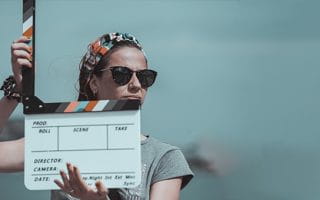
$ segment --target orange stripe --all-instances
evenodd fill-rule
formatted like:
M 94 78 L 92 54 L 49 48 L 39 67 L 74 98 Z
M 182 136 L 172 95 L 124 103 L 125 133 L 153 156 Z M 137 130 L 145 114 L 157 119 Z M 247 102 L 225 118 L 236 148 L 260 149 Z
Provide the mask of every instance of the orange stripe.
M 101 55 L 105 55 L 107 52 L 107 48 L 103 47 L 102 47 L 99 52 Z
M 68 106 L 64 111 L 65 112 L 73 112 L 75 108 L 76 108 L 79 103 L 79 102 L 74 101 L 76 102 L 71 102 Z
M 93 49 L 94 54 L 95 53 L 99 52 L 100 48 L 101 48 L 99 44 L 99 41 L 97 41 L 92 45 Z
M 24 35 L 22 36 L 25 36 L 29 38 L 32 37 L 33 30 L 33 26 L 32 26 L 22 34 Z
M 84 110 L 88 112 L 88 111 L 92 111 L 94 107 L 95 107 L 98 102 L 99 101 L 90 101 L 88 105 L 86 106 Z

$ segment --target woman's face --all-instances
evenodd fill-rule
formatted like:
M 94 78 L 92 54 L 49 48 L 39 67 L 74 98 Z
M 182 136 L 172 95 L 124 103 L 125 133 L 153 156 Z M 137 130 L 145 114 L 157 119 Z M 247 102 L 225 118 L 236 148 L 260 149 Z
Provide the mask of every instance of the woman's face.
M 93 78 L 90 83 L 91 90 L 97 94 L 97 99 L 137 99 L 143 102 L 146 94 L 147 88 L 142 88 L 140 83 L 135 72 L 130 81 L 125 85 L 121 86 L 114 82 L 111 71 L 109 70 L 105 70 L 100 78 L 95 76 Z M 137 71 L 142 70 L 147 68 L 146 60 L 144 54 L 139 49 L 132 47 L 122 47 L 111 54 L 109 62 L 108 68 L 115 66 L 122 66 L 130 68 L 133 71 Z

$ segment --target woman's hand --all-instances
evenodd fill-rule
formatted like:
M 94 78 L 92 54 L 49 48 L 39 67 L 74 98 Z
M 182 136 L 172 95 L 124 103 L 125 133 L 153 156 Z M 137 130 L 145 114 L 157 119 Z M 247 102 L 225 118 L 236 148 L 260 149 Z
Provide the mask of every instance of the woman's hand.
M 63 182 L 62 184 L 59 180 L 54 180 L 55 183 L 60 187 L 62 191 L 69 194 L 74 197 L 78 198 L 82 200 L 105 200 L 109 198 L 107 196 L 109 192 L 108 189 L 104 186 L 102 182 L 98 181 L 95 183 L 96 189 L 97 190 L 95 190 L 91 188 L 85 183 L 80 174 L 80 172 L 78 168 L 69 163 L 67 163 L 68 175 L 63 171 L 61 169 L 60 174 L 62 178 Z
M 21 91 L 21 87 L 22 75 L 21 70 L 23 66 L 31 68 L 32 66 L 31 62 L 32 60 L 32 48 L 27 45 L 30 41 L 27 37 L 23 36 L 18 39 L 14 41 L 13 42 L 11 46 L 11 61 L 13 74 L 16 82 L 17 91 L 19 92 Z

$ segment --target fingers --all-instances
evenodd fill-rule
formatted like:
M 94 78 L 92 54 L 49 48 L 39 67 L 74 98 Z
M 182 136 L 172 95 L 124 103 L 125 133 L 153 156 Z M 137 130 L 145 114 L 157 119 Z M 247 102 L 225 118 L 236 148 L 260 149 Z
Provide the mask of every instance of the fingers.
M 80 193 L 81 192 L 77 184 L 76 178 L 74 170 L 74 166 L 72 164 L 68 163 L 67 162 L 67 167 L 69 178 L 69 182 L 71 187 L 76 193 Z
M 26 66 L 30 68 L 32 67 L 32 65 L 30 61 L 26 59 L 20 58 L 18 58 L 16 62 L 21 66 Z
M 63 183 L 60 181 L 56 179 L 53 181 L 57 184 L 60 189 L 67 193 L 71 193 L 69 192 L 73 190 L 72 189 L 70 186 L 68 178 L 65 172 L 61 170 L 60 173 L 60 175 L 63 181 Z
M 24 50 L 14 50 L 12 56 L 16 58 L 21 58 L 26 59 L 30 61 L 32 60 L 32 58 L 31 54 L 27 52 Z
M 63 181 L 65 190 L 68 192 L 72 190 L 71 186 L 70 185 L 69 180 L 65 172 L 61 170 L 60 173 L 61 176 Z
M 21 43 L 12 43 L 11 46 L 11 51 L 14 52 L 16 50 L 23 50 L 31 54 L 32 52 L 32 47 L 29 46 L 25 43 L 19 42 Z
M 61 190 L 65 191 L 63 183 L 62 183 L 58 180 L 56 179 L 53 181 L 57 184 L 55 185 L 59 185 L 58 186 Z
M 89 189 L 87 185 L 83 180 L 81 176 L 80 171 L 76 166 L 74 166 L 75 180 L 75 181 L 78 186 L 81 192 L 82 191 L 88 191 Z
M 29 41 L 32 39 L 25 36 L 21 36 L 21 37 L 13 41 L 13 43 L 17 43 L 24 42 L 24 43 Z
M 19 74 L 19 70 L 20 72 L 22 66 L 26 66 L 30 68 L 32 67 L 31 60 L 32 62 L 32 47 L 30 47 L 27 45 L 31 40 L 24 36 L 23 36 L 13 42 L 11 46 L 11 59 L 14 73 L 17 74 Z
M 104 196 L 108 195 L 109 191 L 108 190 L 101 181 L 97 181 L 95 184 L 96 188 L 97 188 L 97 192 L 100 196 Z

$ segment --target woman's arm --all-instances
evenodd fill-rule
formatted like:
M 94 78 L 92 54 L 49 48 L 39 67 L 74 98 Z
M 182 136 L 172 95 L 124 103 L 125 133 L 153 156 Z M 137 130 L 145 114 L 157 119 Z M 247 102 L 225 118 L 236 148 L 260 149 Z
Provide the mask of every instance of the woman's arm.
M 0 133 L 2 132 L 3 128 L 7 122 L 10 116 L 16 107 L 17 107 L 18 103 L 17 101 L 13 99 L 9 100 L 8 98 L 4 97 L 2 97 L 0 101 Z
M 31 42 L 29 41 L 31 40 L 23 36 L 13 42 L 11 46 L 11 60 L 12 70 L 16 85 L 15 89 L 17 92 L 21 92 L 22 84 L 21 86 L 22 81 L 22 77 L 21 70 L 23 66 L 31 68 L 32 66 L 31 62 L 32 58 L 31 54 L 31 50 L 29 46 L 25 43 Z M 0 101 L 0 133 L 8 120 L 10 116 L 16 107 L 18 103 L 15 99 L 10 100 L 5 97 L 3 97 Z
M 0 172 L 14 172 L 23 170 L 24 164 L 24 138 L 16 140 L 0 142 Z M 11 58 L 12 70 L 16 84 L 16 88 L 15 88 L 17 92 L 21 91 L 21 79 L 22 81 L 21 69 L 23 66 L 32 68 L 31 61 L 31 50 L 27 44 L 31 40 L 25 37 L 21 37 L 14 41 L 11 46 Z M 7 122 L 10 116 L 16 107 L 18 103 L 15 99 L 10 100 L 4 96 L 0 101 L 0 133 Z
M 24 137 L 20 139 L 11 141 L 0 142 L 0 172 L 13 172 L 22 171 L 24 168 Z
M 154 183 L 151 187 L 150 196 L 150 200 L 164 200 L 162 199 L 169 200 L 179 200 L 180 198 L 180 191 L 182 182 L 182 178 L 172 178 L 174 179 L 170 179 L 161 181 Z

